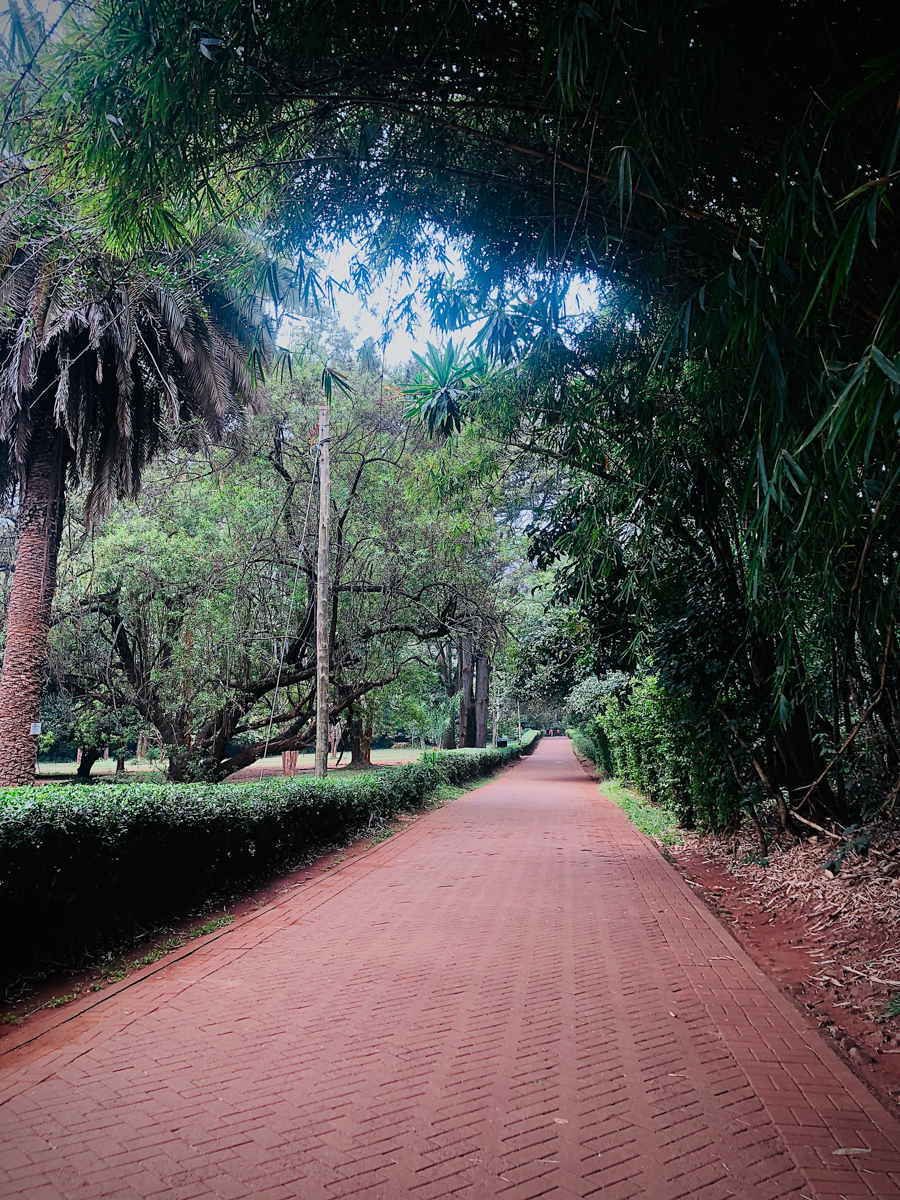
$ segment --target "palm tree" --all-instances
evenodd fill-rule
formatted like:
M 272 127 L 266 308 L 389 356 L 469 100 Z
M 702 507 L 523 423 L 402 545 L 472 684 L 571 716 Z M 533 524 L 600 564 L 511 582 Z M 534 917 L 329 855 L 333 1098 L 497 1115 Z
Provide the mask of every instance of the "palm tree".
M 139 492 L 142 469 L 158 451 L 179 442 L 199 445 L 238 436 L 247 406 L 259 398 L 263 367 L 272 350 L 272 330 L 259 301 L 241 290 L 251 275 L 239 247 L 220 238 L 193 249 L 161 253 L 140 263 L 122 261 L 104 249 L 101 243 L 48 204 L 0 219 L 0 490 L 8 502 L 17 496 L 19 541 L 9 605 L 0 691 L 0 786 L 30 784 L 35 771 L 41 688 L 68 486 L 87 484 L 85 507 L 88 521 L 97 520 L 117 497 L 133 497 Z

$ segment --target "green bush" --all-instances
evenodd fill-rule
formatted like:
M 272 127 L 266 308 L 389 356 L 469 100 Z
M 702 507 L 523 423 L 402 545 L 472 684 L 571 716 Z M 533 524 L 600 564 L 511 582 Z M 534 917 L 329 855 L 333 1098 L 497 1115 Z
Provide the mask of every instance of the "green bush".
M 583 756 L 591 760 L 604 777 L 612 777 L 616 771 L 609 740 L 595 719 L 586 728 L 578 727 L 567 728 L 566 733 L 570 738 L 576 751 Z
M 523 732 L 519 748 L 520 753 L 524 755 L 530 755 L 536 747 L 542 736 L 542 730 L 532 729 Z
M 715 829 L 725 826 L 739 803 L 736 782 L 729 764 L 726 747 L 718 744 L 719 731 L 708 722 L 702 721 L 687 699 L 667 694 L 653 674 L 639 673 L 629 687 L 601 697 L 594 719 L 578 731 L 575 744 L 609 775 L 644 794 L 652 802 L 673 810 L 682 826 Z
M 0 912 L 6 936 L 5 974 L 15 973 L 36 947 L 39 959 L 107 924 L 184 911 L 185 905 L 231 883 L 277 869 L 279 865 L 389 820 L 400 809 L 421 804 L 439 784 L 463 785 L 519 757 L 523 750 L 512 748 L 427 754 L 419 761 L 391 769 L 360 773 L 340 772 L 321 780 L 306 776 L 230 785 L 137 783 L 115 788 L 86 785 L 51 785 L 0 790 Z

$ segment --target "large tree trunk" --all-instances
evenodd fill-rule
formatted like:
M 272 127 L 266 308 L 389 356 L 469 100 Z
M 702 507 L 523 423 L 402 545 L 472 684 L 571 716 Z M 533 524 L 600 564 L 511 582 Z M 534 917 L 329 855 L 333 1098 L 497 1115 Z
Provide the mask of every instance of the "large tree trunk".
M 82 749 L 81 757 L 78 763 L 76 777 L 78 780 L 83 782 L 90 779 L 91 770 L 96 761 L 101 757 L 100 750 L 94 750 Z
M 474 708 L 475 722 L 475 745 L 479 748 L 485 748 L 487 741 L 490 671 L 490 662 L 486 655 L 478 654 L 476 662 L 476 679 Z
M 35 775 L 38 739 L 30 727 L 39 721 L 41 690 L 44 672 L 52 601 L 56 587 L 58 554 L 61 540 L 65 501 L 66 444 L 60 434 L 37 430 L 34 436 L 35 452 L 28 467 L 19 503 L 19 539 L 7 618 L 7 638 L 0 682 L 0 787 L 32 784 Z
M 350 716 L 349 726 L 350 732 L 351 766 L 367 766 L 371 765 L 372 726 L 367 725 L 365 714 L 354 708 Z
M 455 718 L 455 708 L 452 702 L 457 693 L 458 687 L 457 673 L 453 661 L 453 654 L 452 643 L 447 642 L 441 645 L 436 665 L 438 674 L 447 697 L 451 702 L 448 726 L 444 730 L 441 742 L 441 749 L 457 749 Z
M 473 692 L 474 661 L 470 639 L 464 638 L 459 641 L 458 653 L 460 696 L 460 727 L 459 742 L 461 747 L 468 748 L 475 746 L 475 712 Z
M 812 739 L 806 710 L 802 704 L 797 704 L 786 728 L 774 731 L 773 741 L 777 748 L 782 770 L 776 773 L 780 782 L 787 788 L 791 807 L 800 803 L 822 771 L 824 765 Z M 826 778 L 813 791 L 802 814 L 820 820 L 836 820 L 842 824 L 847 819 L 846 802 L 832 791 L 829 782 Z M 767 703 L 769 698 L 774 665 L 773 649 L 769 641 L 761 639 L 751 650 L 751 673 L 757 695 Z M 776 798 L 783 824 L 789 824 L 789 814 L 785 813 L 783 800 L 780 796 Z M 777 776 L 770 761 L 767 767 L 771 780 Z
M 457 749 L 455 715 L 455 711 L 451 705 L 449 718 L 449 722 L 443 733 L 441 745 L 442 749 L 448 750 Z
M 800 805 L 814 782 L 822 772 L 824 764 L 812 740 L 805 707 L 798 704 L 793 713 L 789 725 L 783 730 L 776 733 L 776 740 L 784 766 L 786 783 L 792 807 Z M 812 791 L 805 809 L 800 810 L 803 815 L 843 822 L 847 819 L 846 807 L 833 792 L 826 778 Z

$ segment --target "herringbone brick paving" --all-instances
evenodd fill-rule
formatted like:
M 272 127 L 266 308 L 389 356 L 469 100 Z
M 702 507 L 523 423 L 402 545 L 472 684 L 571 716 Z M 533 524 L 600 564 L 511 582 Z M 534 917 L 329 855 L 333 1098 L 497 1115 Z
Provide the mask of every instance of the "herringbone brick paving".
M 318 877 L 175 960 L 100 998 L 74 1017 L 54 1016 L 43 1033 L 0 1059 L 0 1195 L 6 1199 L 253 1197 L 277 1200 L 601 1197 L 605 1200 L 835 1198 L 900 1199 L 900 1128 L 751 962 L 656 851 L 584 777 L 565 739 L 553 739 L 506 774 L 329 874 Z

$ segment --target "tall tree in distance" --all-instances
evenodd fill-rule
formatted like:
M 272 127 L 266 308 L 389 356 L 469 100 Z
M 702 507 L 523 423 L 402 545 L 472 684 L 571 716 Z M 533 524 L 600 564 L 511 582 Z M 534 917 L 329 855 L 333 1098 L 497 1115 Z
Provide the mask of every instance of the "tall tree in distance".
M 68 485 L 87 483 L 86 513 L 91 521 L 102 515 L 116 497 L 134 497 L 140 489 L 142 469 L 157 452 L 178 440 L 199 446 L 206 439 L 216 442 L 240 434 L 244 407 L 258 398 L 263 365 L 271 353 L 271 331 L 257 301 L 220 282 L 221 249 L 233 264 L 235 246 L 220 242 L 145 258 L 142 266 L 110 256 L 97 239 L 45 200 L 37 206 L 24 202 L 9 209 L 0 226 L 0 490 L 10 500 L 17 495 L 19 540 L 8 611 L 6 645 L 0 682 L 0 785 L 30 784 L 35 771 L 40 696 Z

